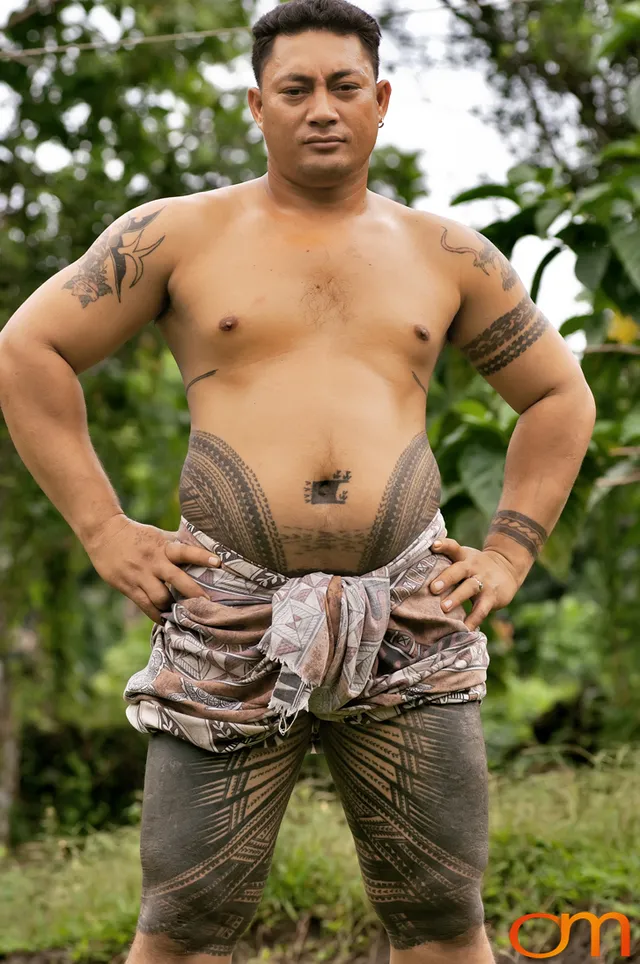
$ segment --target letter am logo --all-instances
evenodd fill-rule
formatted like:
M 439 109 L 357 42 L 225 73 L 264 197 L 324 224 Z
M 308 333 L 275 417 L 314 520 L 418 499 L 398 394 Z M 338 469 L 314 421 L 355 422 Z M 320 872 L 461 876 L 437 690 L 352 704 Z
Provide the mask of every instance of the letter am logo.
M 523 915 L 512 923 L 509 933 L 510 942 L 515 950 L 526 957 L 539 959 L 553 957 L 565 950 L 568 944 L 572 925 L 576 920 L 585 919 L 589 921 L 591 926 L 591 943 L 590 956 L 595 957 L 600 956 L 600 929 L 603 922 L 609 919 L 613 919 L 619 922 L 621 931 L 620 952 L 620 957 L 630 957 L 630 931 L 629 920 L 625 915 L 615 912 L 609 912 L 597 917 L 589 912 L 580 912 L 573 915 L 564 913 L 559 916 L 545 913 L 535 913 Z M 560 926 L 560 941 L 557 947 L 551 951 L 538 953 L 525 950 L 520 944 L 519 931 L 523 922 L 533 918 L 544 918 L 552 920 Z

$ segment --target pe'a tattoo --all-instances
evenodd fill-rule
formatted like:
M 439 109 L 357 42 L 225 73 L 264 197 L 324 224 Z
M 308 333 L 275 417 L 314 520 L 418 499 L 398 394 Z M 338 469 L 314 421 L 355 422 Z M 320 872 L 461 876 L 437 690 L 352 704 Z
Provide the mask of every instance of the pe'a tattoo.
M 483 376 L 494 375 L 525 352 L 532 344 L 538 340 L 549 326 L 549 322 L 527 294 L 512 310 L 501 316 L 486 329 L 460 349 Z
M 511 289 L 518 279 L 517 273 L 507 258 L 499 251 L 497 247 L 477 232 L 472 232 L 478 237 L 479 249 L 469 246 L 452 246 L 448 244 L 447 239 L 448 228 L 444 227 L 441 242 L 442 247 L 449 252 L 461 254 L 472 254 L 474 258 L 473 264 L 488 276 L 487 264 L 500 270 L 503 290 L 507 291 Z
M 307 481 L 305 484 L 305 502 L 317 504 L 345 504 L 349 493 L 344 488 L 338 489 L 351 481 L 351 472 L 338 470 L 333 474 L 332 479 L 319 481 Z
M 531 555 L 535 559 L 548 537 L 546 530 L 538 523 L 525 515 L 512 510 L 500 510 L 494 516 L 489 529 L 487 538 L 493 533 L 501 533 L 513 539 L 525 548 Z
M 133 277 L 129 288 L 135 286 L 144 275 L 144 259 L 159 247 L 166 235 L 152 242 L 144 243 L 143 235 L 146 229 L 164 209 L 163 207 L 140 219 L 130 215 L 124 226 L 118 231 L 114 230 L 108 236 L 98 239 L 80 262 L 78 272 L 67 282 L 63 285 L 63 289 L 70 289 L 73 295 L 78 297 L 83 308 L 102 297 L 113 293 L 113 288 L 108 279 L 108 265 L 113 268 L 115 289 L 120 302 L 123 282 L 129 265 L 133 267 Z
M 441 494 L 440 474 L 425 431 L 416 435 L 400 455 L 386 484 L 372 524 L 365 528 L 347 528 L 339 524 L 327 527 L 324 515 L 308 526 L 289 526 L 276 523 L 267 495 L 254 471 L 221 437 L 195 429 L 190 436 L 189 448 L 180 479 L 180 503 L 183 516 L 201 531 L 228 546 L 249 560 L 290 577 L 318 571 L 326 562 L 319 562 L 319 553 L 332 553 L 332 570 L 338 574 L 362 574 L 386 564 L 415 539 L 431 521 L 439 506 Z M 335 472 L 333 479 L 316 482 L 317 498 L 313 497 L 314 486 L 302 486 L 301 499 L 310 494 L 309 512 L 325 511 L 331 503 L 345 505 L 339 494 L 353 481 L 351 472 Z M 338 510 L 341 519 L 348 510 L 347 504 Z

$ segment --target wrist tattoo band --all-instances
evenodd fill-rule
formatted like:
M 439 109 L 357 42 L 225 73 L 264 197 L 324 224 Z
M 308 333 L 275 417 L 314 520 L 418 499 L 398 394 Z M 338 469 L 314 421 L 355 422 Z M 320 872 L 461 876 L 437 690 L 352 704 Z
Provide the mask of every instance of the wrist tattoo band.
M 491 523 L 488 534 L 499 532 L 513 539 L 524 547 L 535 559 L 548 537 L 548 533 L 541 525 L 525 515 L 511 510 L 502 510 L 495 514 Z

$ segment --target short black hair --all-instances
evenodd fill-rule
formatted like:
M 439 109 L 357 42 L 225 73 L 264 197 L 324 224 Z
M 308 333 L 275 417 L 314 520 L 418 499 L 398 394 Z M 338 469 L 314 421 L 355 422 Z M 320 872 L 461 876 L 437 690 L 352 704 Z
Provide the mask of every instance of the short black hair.
M 254 41 L 252 55 L 252 64 L 257 83 L 261 85 L 264 66 L 272 51 L 277 35 L 293 35 L 309 30 L 324 30 L 343 35 L 358 35 L 372 61 L 376 82 L 379 76 L 380 64 L 379 48 L 381 40 L 381 31 L 377 20 L 357 6 L 345 0 L 290 0 L 269 11 L 254 24 L 252 30 Z

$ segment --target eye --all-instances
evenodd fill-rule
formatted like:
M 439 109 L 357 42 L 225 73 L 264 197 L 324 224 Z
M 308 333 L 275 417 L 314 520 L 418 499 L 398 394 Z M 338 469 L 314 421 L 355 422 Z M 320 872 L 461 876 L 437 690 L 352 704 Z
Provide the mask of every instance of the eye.
M 303 88 L 292 88 L 284 91 L 285 94 L 290 95 L 294 95 L 294 94 L 299 92 L 303 92 Z

